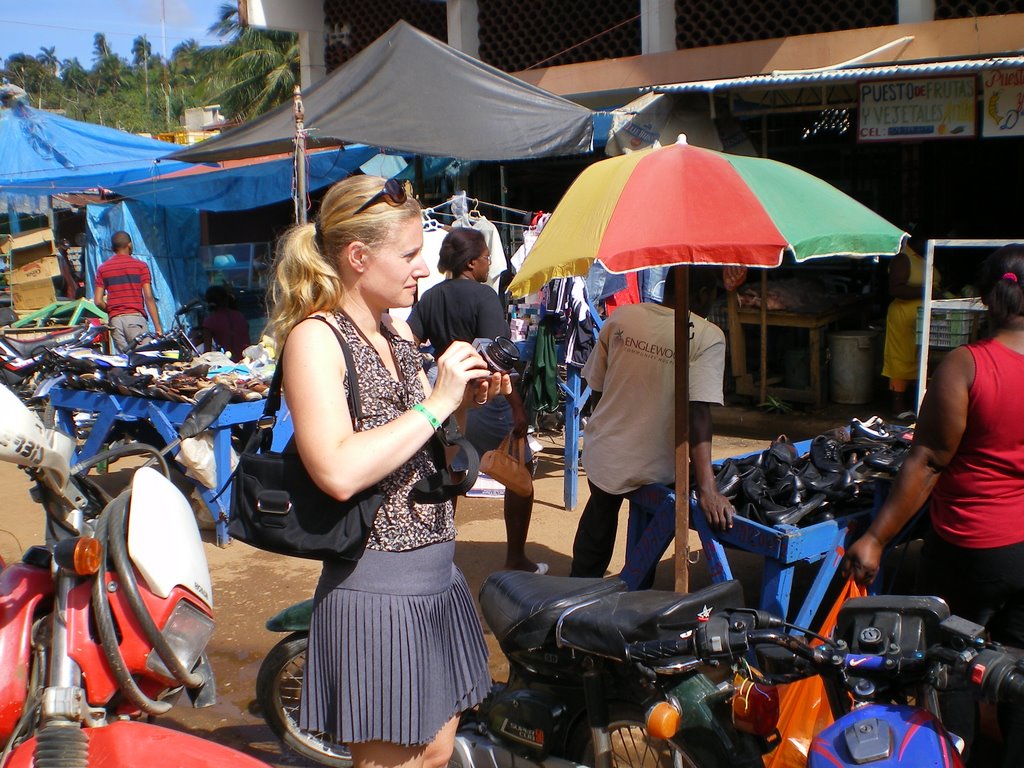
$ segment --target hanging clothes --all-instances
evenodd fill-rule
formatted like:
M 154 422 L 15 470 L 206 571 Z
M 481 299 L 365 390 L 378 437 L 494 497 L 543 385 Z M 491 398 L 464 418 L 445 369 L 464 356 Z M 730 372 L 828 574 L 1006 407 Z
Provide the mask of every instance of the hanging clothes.
M 424 240 L 422 254 L 430 270 L 430 275 L 417 281 L 418 288 L 417 292 L 420 297 L 430 288 L 445 280 L 446 276 L 438 270 L 439 251 L 442 243 L 448 231 L 440 224 L 432 220 L 427 220 L 424 225 L 423 236 Z
M 538 212 L 533 218 L 531 224 L 523 233 L 523 242 L 513 255 L 511 259 L 512 268 L 517 271 L 521 269 L 522 265 L 537 239 L 545 224 L 550 219 L 551 213 Z
M 567 365 L 582 367 L 586 362 L 594 346 L 597 334 L 597 322 L 593 315 L 591 305 L 586 293 L 586 281 L 582 278 L 576 277 L 571 279 L 571 285 L 567 317 L 565 361 Z
M 610 296 L 605 299 L 605 316 L 606 318 L 612 314 L 616 308 L 630 304 L 634 304 L 641 303 L 640 289 L 637 274 L 636 272 L 630 272 L 625 275 L 627 286 L 623 289 Z
M 533 374 L 530 395 L 532 408 L 536 411 L 553 412 L 558 409 L 558 368 L 556 346 L 556 332 L 559 322 L 552 317 L 541 321 L 537 331 L 533 362 Z

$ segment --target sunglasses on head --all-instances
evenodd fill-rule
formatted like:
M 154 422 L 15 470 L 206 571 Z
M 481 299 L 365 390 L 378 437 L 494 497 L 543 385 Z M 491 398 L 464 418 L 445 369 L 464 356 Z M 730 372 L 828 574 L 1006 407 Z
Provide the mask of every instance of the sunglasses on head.
M 394 207 L 400 206 L 406 202 L 407 198 L 407 193 L 403 184 L 399 181 L 393 178 L 387 180 L 380 191 L 373 195 L 356 210 L 354 215 L 357 215 L 379 202 L 383 201 Z

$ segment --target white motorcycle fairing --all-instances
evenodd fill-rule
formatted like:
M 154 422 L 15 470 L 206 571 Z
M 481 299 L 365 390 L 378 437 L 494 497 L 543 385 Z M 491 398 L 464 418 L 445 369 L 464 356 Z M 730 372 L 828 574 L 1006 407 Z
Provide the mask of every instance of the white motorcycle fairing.
M 175 587 L 180 586 L 192 592 L 212 609 L 213 599 L 209 570 L 202 542 L 192 509 L 188 501 L 172 482 L 152 468 L 144 467 L 136 471 L 133 479 L 128 521 L 127 545 L 130 558 L 151 590 L 161 597 L 167 597 Z

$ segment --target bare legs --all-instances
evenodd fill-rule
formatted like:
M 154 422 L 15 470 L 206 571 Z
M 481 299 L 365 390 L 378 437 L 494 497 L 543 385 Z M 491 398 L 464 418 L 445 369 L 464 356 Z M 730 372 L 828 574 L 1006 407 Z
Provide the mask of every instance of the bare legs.
M 380 741 L 349 744 L 355 768 L 446 768 L 453 751 L 455 735 L 459 719 L 457 715 L 444 725 L 430 744 L 410 747 Z

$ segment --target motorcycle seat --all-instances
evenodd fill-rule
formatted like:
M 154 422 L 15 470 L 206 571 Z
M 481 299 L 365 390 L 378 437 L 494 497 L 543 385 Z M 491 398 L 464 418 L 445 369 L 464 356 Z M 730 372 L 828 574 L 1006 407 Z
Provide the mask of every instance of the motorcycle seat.
M 697 627 L 711 612 L 743 607 L 743 592 L 739 580 L 728 580 L 686 595 L 665 591 L 647 590 L 608 595 L 565 612 L 558 625 L 556 634 L 558 645 L 625 662 L 627 645 L 635 642 L 679 639 L 680 635 Z
M 590 579 L 550 576 L 520 571 L 500 571 L 492 574 L 484 581 L 480 591 L 479 600 L 484 619 L 503 649 L 508 651 L 536 649 L 552 642 L 554 628 L 560 616 L 568 609 L 628 589 L 620 579 Z
M 10 347 L 13 353 L 25 358 L 33 357 L 44 349 L 51 348 L 73 341 L 75 333 L 66 331 L 57 334 L 29 339 L 20 339 L 13 335 L 3 334 L 3 343 Z

